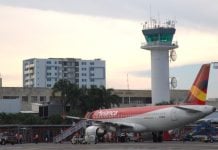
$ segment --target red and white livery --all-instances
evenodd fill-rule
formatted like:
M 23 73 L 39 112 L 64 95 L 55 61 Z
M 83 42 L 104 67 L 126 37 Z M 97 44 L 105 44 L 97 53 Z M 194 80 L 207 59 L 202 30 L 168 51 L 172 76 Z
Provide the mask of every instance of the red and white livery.
M 216 110 L 214 106 L 205 105 L 209 75 L 210 68 L 210 64 L 203 64 L 193 84 L 186 100 L 183 104 L 177 105 L 169 105 L 149 106 L 139 107 L 119 108 L 105 109 L 97 110 L 87 114 L 85 118 L 82 118 L 95 122 L 95 124 L 86 128 L 86 134 L 90 135 L 91 134 L 96 134 L 93 136 L 99 136 L 104 134 L 108 130 L 116 128 L 116 127 L 125 128 L 133 132 L 141 132 L 148 131 L 152 132 L 154 142 L 162 142 L 162 135 L 163 131 L 165 131 L 180 127 L 198 120 L 210 114 Z M 68 116 L 68 118 L 76 118 L 74 117 Z

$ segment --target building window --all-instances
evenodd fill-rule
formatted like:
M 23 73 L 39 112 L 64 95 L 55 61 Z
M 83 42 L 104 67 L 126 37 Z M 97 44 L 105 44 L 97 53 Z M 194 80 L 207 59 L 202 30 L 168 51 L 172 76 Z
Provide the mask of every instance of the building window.
M 47 78 L 47 81 L 51 81 L 51 78 Z
M 19 96 L 3 96 L 3 99 L 19 99 Z
M 146 104 L 151 104 L 152 102 L 152 98 L 150 97 L 146 97 Z
M 47 76 L 51 76 L 51 73 L 47 73 Z
M 125 99 L 124 100 L 124 104 L 129 104 L 129 100 Z
M 47 61 L 47 64 L 51 64 L 51 61 Z
M 40 96 L 40 102 L 45 102 L 46 100 L 46 96 Z
M 82 82 L 86 82 L 86 79 L 82 79 Z
M 93 85 L 90 85 L 91 88 L 97 88 L 97 85 L 91 84 Z
M 90 79 L 90 82 L 94 82 L 95 80 L 94 79 Z
M 28 102 L 28 96 L 22 96 L 22 102 Z
M 86 76 L 86 73 L 82 73 L 82 76 Z
M 90 73 L 90 76 L 94 76 L 94 73 Z
M 90 65 L 94 65 L 94 62 L 90 62 Z
M 94 71 L 94 67 L 90 67 L 90 71 Z
M 124 97 L 124 104 L 129 104 L 129 97 Z
M 51 87 L 51 84 L 47 84 L 47 87 Z
M 47 70 L 51 70 L 51 66 L 47 66 L 46 68 Z
M 82 65 L 86 65 L 86 62 L 82 62 Z
M 82 68 L 82 71 L 86 71 L 86 68 Z
M 65 60 L 63 63 L 64 66 L 67 66 L 67 62 Z
M 72 62 L 68 62 L 68 65 L 71 66 L 72 66 Z
M 37 102 L 37 96 L 31 96 L 31 102 Z

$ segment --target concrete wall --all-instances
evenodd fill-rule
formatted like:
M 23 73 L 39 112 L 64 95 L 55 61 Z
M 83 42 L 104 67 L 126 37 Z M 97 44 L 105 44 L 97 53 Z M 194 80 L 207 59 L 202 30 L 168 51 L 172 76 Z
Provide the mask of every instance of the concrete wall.
M 30 104 L 33 103 L 45 103 L 50 101 L 50 98 L 52 94 L 52 90 L 47 88 L 31 88 L 13 87 L 1 87 L 0 90 L 0 99 L 20 99 L 21 101 L 21 110 L 31 110 L 32 105 Z
M 0 113 L 4 112 L 5 113 L 17 113 L 21 111 L 21 100 L 19 99 L 0 99 Z
M 60 101 L 59 97 L 51 97 L 52 95 L 52 89 L 48 88 L 32 88 L 12 87 L 1 87 L 0 90 L 0 99 L 15 99 L 17 98 L 21 100 L 22 108 L 20 108 L 24 111 L 27 111 L 32 110 L 32 103 L 38 103 L 45 104 L 49 102 L 55 104 L 60 103 Z M 121 107 L 140 106 L 150 105 L 151 103 L 151 90 L 128 90 L 116 89 L 118 90 L 114 90 L 114 94 L 116 94 L 121 97 L 120 102 L 121 100 Z M 171 93 L 171 99 L 176 100 L 178 101 L 183 100 L 187 97 L 188 91 L 189 90 L 172 90 Z
M 152 95 L 151 94 L 151 90 L 116 90 L 113 92 L 121 97 L 121 107 L 125 107 L 134 106 L 134 107 L 139 106 L 151 105 L 151 99 Z M 186 98 L 188 94 L 188 90 L 171 90 L 170 93 L 170 98 L 171 100 L 180 101 L 184 101 Z

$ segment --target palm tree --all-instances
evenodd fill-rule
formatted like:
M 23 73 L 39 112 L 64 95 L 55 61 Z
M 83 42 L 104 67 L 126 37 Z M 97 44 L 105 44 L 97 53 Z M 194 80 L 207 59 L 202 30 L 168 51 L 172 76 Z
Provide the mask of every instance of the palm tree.
M 79 85 L 73 84 L 72 83 L 69 87 L 68 91 L 67 92 L 67 99 L 66 104 L 70 104 L 70 110 L 71 114 L 72 112 L 77 115 L 80 115 L 81 113 L 81 98 L 82 94 L 83 94 L 81 89 L 77 86 Z
M 92 111 L 101 108 L 111 108 L 112 104 L 114 107 L 114 105 L 119 106 L 119 100 L 120 98 L 116 95 L 113 94 L 113 89 L 107 89 L 103 86 L 102 85 L 99 89 L 95 86 L 93 86 L 89 89 L 83 88 L 79 88 L 77 84 L 72 84 L 67 80 L 60 80 L 54 85 L 52 94 L 53 96 L 57 93 L 60 93 L 62 106 L 63 108 L 63 115 L 65 112 L 65 108 L 67 104 L 70 104 L 70 111 L 71 115 L 78 116 L 84 115 L 87 111 Z
M 65 112 L 67 94 L 69 93 L 69 88 L 71 84 L 69 80 L 62 79 L 60 80 L 54 84 L 53 88 L 51 89 L 53 90 L 52 93 L 53 96 L 56 96 L 56 94 L 60 94 L 60 96 L 62 107 L 62 112 L 64 116 Z
M 118 106 L 119 108 L 120 101 L 120 97 L 117 95 L 113 94 L 113 90 L 114 91 L 112 88 L 108 89 L 107 89 L 103 86 L 100 87 L 101 93 L 102 94 L 101 97 L 103 101 L 103 108 L 111 108 L 113 106 Z
M 89 107 L 88 106 L 89 111 L 91 111 L 101 108 L 105 109 L 106 108 L 111 108 L 112 104 L 114 107 L 114 105 L 119 106 L 120 100 L 119 102 L 120 97 L 114 94 L 113 93 L 113 89 L 105 89 L 104 85 L 99 88 L 95 87 L 91 87 L 88 91 L 88 97 L 87 97 L 88 99 L 86 100 Z

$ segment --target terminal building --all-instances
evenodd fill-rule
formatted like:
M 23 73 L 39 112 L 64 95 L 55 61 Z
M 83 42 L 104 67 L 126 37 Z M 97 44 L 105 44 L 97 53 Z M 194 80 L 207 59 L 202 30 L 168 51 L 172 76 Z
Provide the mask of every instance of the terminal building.
M 56 113 L 61 113 L 62 109 L 57 107 L 61 107 L 61 101 L 59 96 L 58 95 L 54 96 L 52 94 L 52 89 L 50 88 L 44 88 L 36 87 L 38 88 L 24 87 L 0 87 L 0 105 L 4 104 L 8 99 L 8 101 L 17 100 L 20 104 L 16 106 L 19 106 L 20 111 L 31 111 L 37 113 L 39 112 L 39 107 L 42 106 L 48 106 L 52 113 L 53 114 L 54 112 L 51 107 L 53 107 L 54 108 Z M 133 107 L 151 105 L 152 101 L 151 96 L 152 98 L 151 90 L 136 90 L 118 89 L 114 89 L 114 94 L 118 95 L 120 98 L 120 107 Z M 188 94 L 189 90 L 177 90 L 173 89 L 175 90 L 170 90 L 170 99 L 176 102 L 183 102 L 186 98 Z M 207 103 L 208 105 L 212 105 L 218 108 L 218 99 L 214 99 L 210 98 L 212 99 L 208 99 Z M 48 105 L 53 105 L 51 106 Z
M 33 59 L 28 59 L 23 61 L 23 87 L 34 87 L 51 88 L 58 80 L 62 79 L 66 79 L 70 81 L 71 83 L 79 85 L 79 87 L 86 87 L 88 88 L 94 85 L 98 87 L 103 86 L 106 84 L 105 61 L 100 59 L 89 60 L 85 60 L 74 58 L 51 58 L 45 59 L 31 58 Z
M 15 99 L 20 100 L 21 104 L 21 110 L 24 111 L 32 111 L 33 109 L 33 104 L 42 104 L 44 105 L 51 104 L 55 105 L 60 104 L 60 98 L 57 94 L 54 98 L 54 96 L 52 96 L 52 89 L 50 88 L 42 88 L 38 87 L 34 88 L 28 87 L 0 87 L 0 99 L 8 100 Z M 132 107 L 150 105 L 152 104 L 151 95 L 151 90 L 132 90 L 114 89 L 114 94 L 118 95 L 120 98 L 120 107 Z M 180 101 L 184 100 L 187 96 L 188 92 L 187 90 L 173 90 L 169 93 L 171 93 L 171 100 Z

